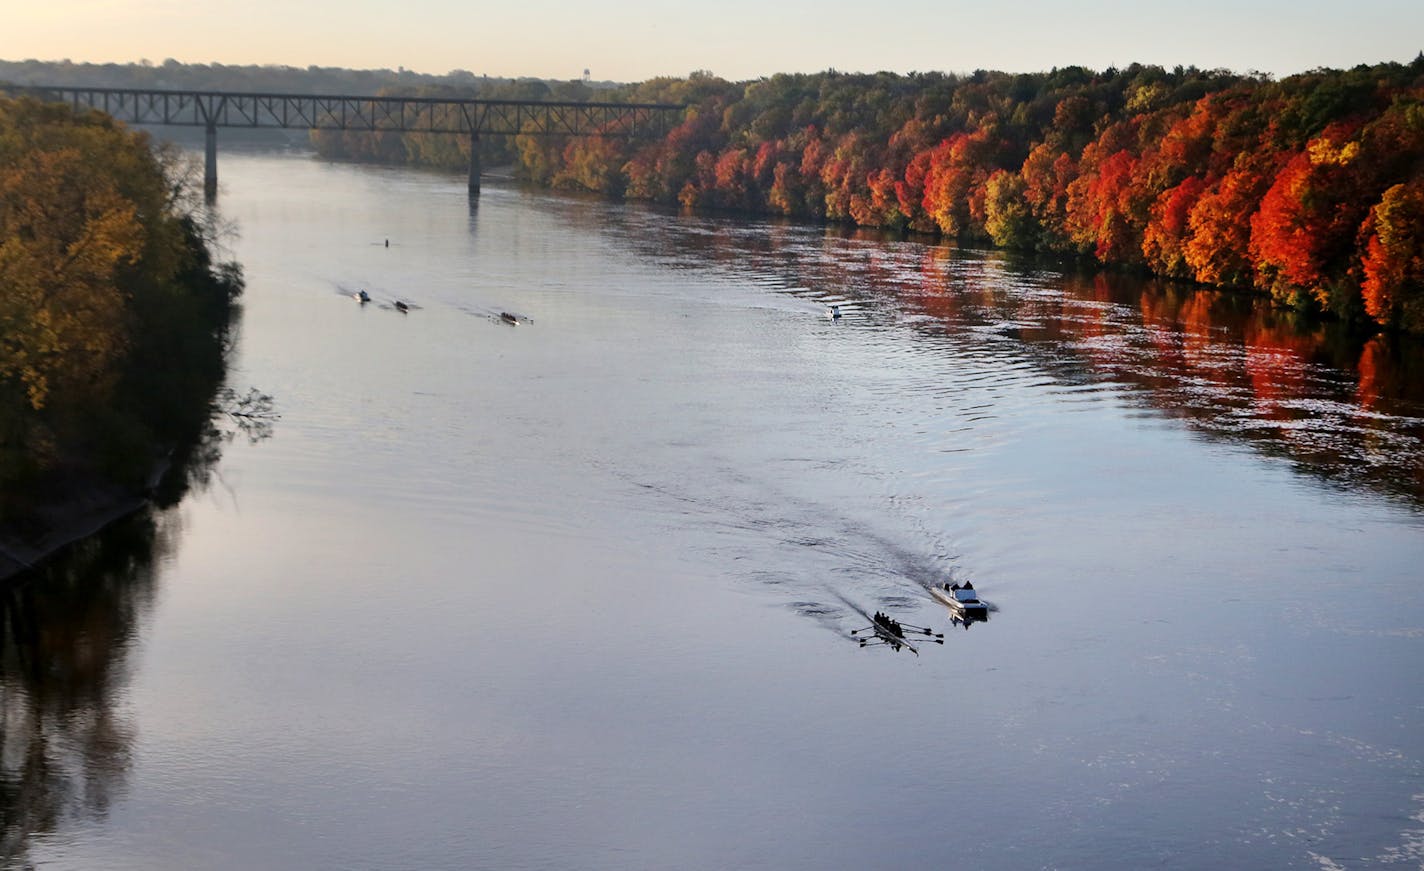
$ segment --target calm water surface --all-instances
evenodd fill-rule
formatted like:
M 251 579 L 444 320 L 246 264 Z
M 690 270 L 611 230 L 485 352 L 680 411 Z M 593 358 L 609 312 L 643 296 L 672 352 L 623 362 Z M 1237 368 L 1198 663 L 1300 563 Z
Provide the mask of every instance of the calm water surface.
M 272 393 L 283 416 L 269 441 L 230 443 L 209 487 L 150 521 L 114 531 L 103 563 L 61 590 L 8 593 L 15 638 L 3 676 L 5 848 L 13 865 L 60 869 L 631 869 L 1424 867 L 1424 404 L 1418 346 L 1353 340 L 1227 296 L 1118 279 L 1074 277 L 986 253 L 769 223 L 738 223 L 488 186 L 473 209 L 458 178 L 318 163 L 305 155 L 224 155 L 222 205 L 250 283 L 232 382 Z M 914 653 L 862 647 L 848 635 L 876 608 L 946 635 Z M 928 597 L 928 584 L 970 579 L 996 610 L 966 632 Z

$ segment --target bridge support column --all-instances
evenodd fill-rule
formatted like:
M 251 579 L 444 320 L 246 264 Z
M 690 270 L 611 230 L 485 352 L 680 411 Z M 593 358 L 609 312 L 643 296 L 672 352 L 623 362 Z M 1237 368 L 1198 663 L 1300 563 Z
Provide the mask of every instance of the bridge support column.
M 472 130 L 470 134 L 470 158 L 468 182 L 468 191 L 471 196 L 478 196 L 480 189 L 480 180 L 481 166 L 479 154 L 479 138 L 478 133 Z
M 215 124 L 209 123 L 206 128 L 204 189 L 205 197 L 209 202 L 215 200 L 217 195 L 217 129 Z

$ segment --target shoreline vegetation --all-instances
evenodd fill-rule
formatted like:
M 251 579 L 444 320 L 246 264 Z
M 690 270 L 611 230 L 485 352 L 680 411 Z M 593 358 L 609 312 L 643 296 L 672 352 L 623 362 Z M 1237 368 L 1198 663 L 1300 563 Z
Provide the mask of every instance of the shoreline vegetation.
M 738 84 L 703 74 L 647 82 L 616 91 L 618 100 L 688 103 L 684 122 L 658 141 L 520 136 L 481 155 L 486 164 L 512 159 L 520 178 L 545 186 L 685 207 L 836 223 L 1032 252 L 1216 287 L 1262 293 L 1290 308 L 1371 328 L 1424 333 L 1424 61 L 1316 71 L 1278 81 L 1217 71 L 1134 66 L 1097 72 L 1072 67 L 1041 74 L 784 75 Z M 437 134 L 311 132 L 318 154 L 337 159 L 461 168 L 469 161 L 458 138 Z M 426 88 L 385 91 L 435 96 Z
M 239 266 L 213 260 L 214 228 L 206 223 L 189 169 L 175 149 L 154 146 L 147 134 L 131 131 L 107 116 L 29 100 L 0 100 L 0 580 L 33 568 L 46 556 L 149 504 L 172 504 L 187 485 L 206 473 L 223 437 L 214 415 L 270 410 L 222 389 L 235 307 L 243 286 Z
M 733 83 L 706 72 L 629 84 L 493 79 L 457 69 L 442 77 L 399 71 L 161 63 L 91 65 L 42 61 L 0 62 L 0 81 L 127 87 L 210 88 L 490 99 L 668 102 L 688 105 L 684 120 L 661 139 L 482 137 L 479 146 L 483 165 L 514 164 L 518 178 L 544 186 L 692 208 L 775 216 L 930 236 L 1267 295 L 1286 307 L 1368 328 L 1424 333 L 1424 58 L 1410 62 L 1315 70 L 1282 79 L 1191 67 L 1058 68 L 1042 73 L 783 74 Z M 461 170 L 470 164 L 465 137 L 421 133 L 312 131 L 309 138 L 321 157 Z

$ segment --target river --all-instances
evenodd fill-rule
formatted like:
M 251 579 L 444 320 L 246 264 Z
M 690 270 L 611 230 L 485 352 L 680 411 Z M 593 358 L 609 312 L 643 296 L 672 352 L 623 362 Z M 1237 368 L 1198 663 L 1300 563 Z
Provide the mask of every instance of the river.
M 1424 354 L 1415 342 L 1354 338 L 1239 297 L 1115 276 L 1081 276 L 996 253 L 783 223 L 698 216 L 487 184 L 473 207 L 459 177 L 329 164 L 298 153 L 224 153 L 219 207 L 249 281 L 230 383 L 271 393 L 281 416 L 269 439 L 228 442 L 209 482 L 174 508 L 114 529 L 57 588 L 10 591 L 1 721 L 5 865 L 51 869 L 636 869 L 1424 867 Z M 944 635 L 898 651 L 851 636 L 876 609 Z M 927 591 L 943 581 L 971 581 L 992 608 L 988 622 L 957 625 Z

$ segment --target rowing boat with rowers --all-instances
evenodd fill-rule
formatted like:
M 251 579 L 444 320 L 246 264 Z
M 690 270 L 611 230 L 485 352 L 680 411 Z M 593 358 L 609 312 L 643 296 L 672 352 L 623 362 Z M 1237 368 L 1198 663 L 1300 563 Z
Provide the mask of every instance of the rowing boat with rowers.
M 887 615 L 877 611 L 873 617 L 870 626 L 851 631 L 851 636 L 857 636 L 862 647 L 872 644 L 885 644 L 897 651 L 903 647 L 918 655 L 919 651 L 906 637 L 905 633 L 907 629 L 914 633 L 923 633 L 927 638 L 914 640 L 943 644 L 943 634 L 936 635 L 929 627 L 910 626 L 895 620 Z M 867 635 L 857 635 L 868 631 L 874 633 Z

